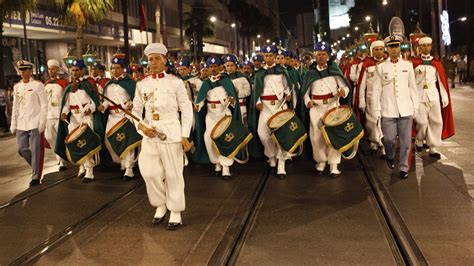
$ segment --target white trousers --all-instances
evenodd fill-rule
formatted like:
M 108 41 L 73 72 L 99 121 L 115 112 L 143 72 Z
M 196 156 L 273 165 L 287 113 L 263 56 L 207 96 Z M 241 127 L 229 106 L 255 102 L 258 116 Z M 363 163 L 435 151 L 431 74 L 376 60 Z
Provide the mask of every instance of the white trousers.
M 54 153 L 57 136 L 57 131 L 58 127 L 59 119 L 52 118 L 48 118 L 46 121 L 46 125 L 44 133 L 44 136 L 50 146 L 52 151 L 53 151 Z M 60 156 L 56 155 L 56 156 L 57 161 L 64 165 L 65 161 Z
M 336 106 L 336 102 L 332 103 L 314 106 L 310 110 L 310 139 L 312 147 L 314 160 L 319 163 L 326 162 L 330 165 L 335 165 L 340 164 L 341 160 L 341 153 L 327 144 L 324 139 L 321 129 L 322 123 L 321 118 L 326 112 L 329 109 Z
M 442 130 L 443 124 L 441 111 L 441 107 L 439 102 L 426 102 L 420 104 L 418 112 L 415 118 L 417 134 L 416 135 L 416 140 L 422 141 L 425 140 L 427 145 L 432 148 L 437 147 L 441 145 L 441 140 Z
M 273 107 L 268 108 L 265 102 L 264 103 L 264 109 L 260 113 L 257 132 L 260 139 L 264 148 L 264 154 L 270 159 L 275 158 L 279 160 L 286 160 L 290 158 L 290 154 L 279 147 L 271 137 L 271 131 L 267 124 L 270 117 L 275 113 L 279 111 L 276 106 L 280 106 L 280 102 Z M 286 103 L 283 109 L 286 109 Z
M 122 168 L 133 168 L 134 166 L 135 155 L 134 150 L 128 152 L 123 159 L 120 159 L 119 155 L 116 154 L 111 147 L 109 142 L 107 138 L 105 137 L 106 146 L 110 153 L 113 161 L 117 163 L 120 163 Z M 121 120 L 125 117 L 125 115 L 121 110 L 119 113 L 115 113 L 115 111 L 111 111 L 111 112 L 108 117 L 107 122 L 106 129 L 106 133 Z
M 211 133 L 214 127 L 220 119 L 222 119 L 226 114 L 230 115 L 227 110 L 224 109 L 225 105 L 221 104 L 217 104 L 215 109 L 208 105 L 208 112 L 205 121 L 206 125 L 206 129 L 204 133 L 204 140 L 207 152 L 211 163 L 214 164 L 219 164 L 223 166 L 230 166 L 233 164 L 234 160 L 224 156 L 219 155 L 213 145 L 213 142 L 211 138 Z
M 369 140 L 373 142 L 378 144 L 378 146 L 382 146 L 384 144 L 382 143 L 383 133 L 381 127 L 381 119 L 377 120 L 377 119 L 374 115 L 373 104 L 369 102 L 367 103 L 366 114 L 366 119 L 365 128 L 368 132 L 368 136 Z
M 184 188 L 185 186 L 183 172 L 184 166 L 183 159 L 183 152 L 182 143 L 164 143 L 154 141 L 147 137 L 143 137 L 142 148 L 138 158 L 139 170 L 145 182 L 148 196 L 151 205 L 158 208 L 165 206 L 169 210 L 173 212 L 180 212 L 185 210 L 185 199 Z

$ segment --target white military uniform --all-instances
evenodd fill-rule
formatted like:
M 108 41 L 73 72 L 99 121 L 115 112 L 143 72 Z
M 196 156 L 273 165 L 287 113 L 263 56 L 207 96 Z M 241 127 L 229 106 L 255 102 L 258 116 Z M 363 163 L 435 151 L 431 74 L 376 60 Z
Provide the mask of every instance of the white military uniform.
M 45 133 L 44 135 L 52 150 L 54 151 L 57 137 L 58 126 L 61 112 L 60 107 L 62 99 L 64 93 L 64 89 L 61 85 L 56 82 L 51 82 L 45 85 L 45 89 L 48 101 L 48 110 L 46 124 Z M 56 155 L 56 159 L 57 159 L 60 166 L 61 167 L 65 166 L 65 160 L 58 155 Z
M 186 86 L 187 94 L 190 100 L 190 101 L 194 102 L 194 101 L 196 98 L 200 88 L 203 82 L 199 77 L 192 77 L 184 81 Z M 192 87 L 193 85 L 194 87 L 193 89 Z
M 440 102 L 440 95 L 443 109 L 450 103 L 446 89 L 441 81 L 436 69 L 434 66 L 421 64 L 415 68 L 416 83 L 418 88 L 418 95 L 420 104 L 418 113 L 415 118 L 417 134 L 416 135 L 416 146 L 423 146 L 423 141 L 426 140 L 426 144 L 430 147 L 430 153 L 436 153 L 436 147 L 441 146 L 441 139 L 443 124 Z M 424 61 L 430 61 L 434 58 L 429 55 L 422 55 L 421 58 Z M 435 83 L 438 83 L 440 88 L 439 93 Z
M 378 64 L 384 60 L 383 58 L 378 59 L 374 57 L 375 64 L 377 65 L 372 66 L 368 66 L 363 73 L 361 73 L 362 76 L 360 85 L 359 86 L 359 108 L 365 111 L 365 118 L 366 116 L 365 126 L 368 133 L 372 148 L 377 150 L 377 146 L 382 148 L 384 154 L 382 139 L 383 135 L 380 122 L 378 118 L 374 116 L 374 105 L 373 107 L 374 88 L 375 82 L 378 78 L 376 69 Z
M 12 116 L 10 129 L 12 133 L 16 132 L 17 148 L 19 155 L 25 159 L 32 169 L 32 180 L 37 180 L 41 179 L 41 175 L 43 162 L 42 159 L 44 151 L 41 147 L 41 133 L 45 130 L 48 105 L 47 99 L 44 87 L 42 83 L 31 78 L 28 82 L 20 81 L 14 87 L 14 94 L 12 110 Z
M 417 111 L 419 105 L 418 100 L 418 94 L 412 62 L 401 59 L 393 61 L 389 58 L 377 66 L 378 75 L 379 77 L 374 85 L 374 100 L 373 104 L 375 113 L 375 117 L 382 117 L 382 129 L 384 137 L 383 141 L 388 159 L 394 159 L 397 135 L 400 143 L 399 168 L 400 171 L 408 172 L 409 168 L 409 157 L 411 146 L 412 118 Z
M 245 77 L 241 77 L 239 78 L 233 79 L 232 82 L 237 93 L 239 99 L 239 103 L 241 112 L 242 120 L 245 125 L 247 125 L 247 112 L 246 99 L 251 93 L 251 87 L 249 82 L 247 78 Z
M 269 158 L 270 166 L 275 167 L 278 159 L 278 165 L 277 174 L 286 174 L 285 167 L 285 160 L 290 159 L 290 154 L 277 145 L 271 138 L 271 132 L 267 124 L 267 122 L 271 116 L 280 111 L 288 108 L 286 102 L 286 96 L 291 94 L 288 82 L 283 74 L 277 75 L 271 74 L 266 76 L 265 74 L 262 94 L 256 104 L 263 103 L 263 108 L 259 116 L 257 132 L 264 147 L 264 154 Z M 266 65 L 262 68 L 267 69 L 275 67 L 275 64 L 271 66 Z M 274 100 L 264 100 L 267 99 L 274 98 Z
M 310 102 L 314 103 L 309 112 L 310 116 L 310 125 L 309 134 L 312 146 L 314 160 L 318 163 L 317 168 L 318 171 L 323 171 L 327 163 L 329 164 L 331 173 L 339 174 L 337 166 L 341 161 L 341 153 L 327 144 L 324 139 L 321 129 L 322 123 L 321 118 L 329 109 L 338 106 L 338 101 L 337 94 L 340 89 L 344 90 L 346 98 L 349 93 L 349 89 L 340 76 L 330 76 L 316 80 L 312 83 L 304 96 L 305 106 Z M 321 68 L 317 65 L 316 67 L 318 71 L 322 71 L 328 68 L 327 67 Z
M 170 222 L 181 223 L 180 212 L 185 210 L 184 178 L 183 173 L 184 167 L 182 137 L 189 137 L 193 121 L 193 111 L 192 104 L 187 95 L 184 83 L 181 79 L 163 72 L 158 74 L 150 75 L 137 83 L 133 104 L 133 114 L 138 117 L 143 117 L 143 107 L 145 111 L 144 123 L 167 135 L 166 141 L 156 137 L 147 137 L 141 130 L 137 131 L 143 135 L 142 146 L 138 161 L 140 172 L 145 181 L 149 200 L 152 206 L 157 207 L 155 217 L 162 217 L 166 214 L 166 210 L 171 210 Z M 177 112 L 181 111 L 181 122 Z M 137 128 L 139 123 L 135 121 Z
M 131 98 L 127 91 L 119 85 L 113 83 L 107 86 L 106 95 L 104 95 L 122 107 L 122 108 L 127 109 L 132 105 Z M 123 159 L 120 159 L 116 153 L 111 148 L 107 138 L 105 138 L 106 145 L 110 152 L 114 161 L 121 163 L 121 169 L 125 169 L 125 176 L 132 177 L 134 176 L 133 170 L 135 158 L 134 149 L 128 152 Z M 125 117 L 129 118 L 125 113 L 116 106 L 104 99 L 103 105 L 104 107 L 104 111 L 109 108 L 109 114 L 106 127 L 106 132 L 107 132 Z M 118 79 L 114 77 L 113 79 Z
M 68 126 L 68 132 L 71 132 L 82 124 L 87 124 L 93 130 L 93 114 L 96 110 L 96 106 L 93 100 L 88 95 L 84 89 L 78 89 L 74 92 L 70 91 L 69 92 L 66 97 L 64 105 L 61 113 L 67 114 L 71 113 L 71 114 Z M 91 158 L 86 159 L 82 165 L 80 165 L 78 176 L 85 171 L 85 178 L 94 179 L 93 170 L 94 165 L 95 167 L 95 162 L 91 155 Z M 91 115 L 83 115 L 88 109 L 91 111 Z M 83 80 L 85 78 L 80 78 L 79 80 Z
M 205 119 L 206 129 L 204 133 L 204 140 L 207 152 L 211 163 L 216 165 L 214 170 L 219 171 L 222 169 L 222 176 L 229 176 L 230 172 L 229 167 L 233 164 L 234 160 L 230 158 L 220 155 L 213 146 L 213 142 L 211 138 L 211 133 L 214 127 L 220 119 L 221 119 L 226 115 L 232 115 L 231 111 L 228 109 L 229 103 L 229 97 L 226 91 L 223 86 L 218 86 L 208 91 L 206 96 L 207 108 L 207 114 Z M 220 73 L 219 75 L 210 77 L 211 82 L 215 82 L 220 79 Z M 198 103 L 200 110 L 205 102 L 204 100 Z

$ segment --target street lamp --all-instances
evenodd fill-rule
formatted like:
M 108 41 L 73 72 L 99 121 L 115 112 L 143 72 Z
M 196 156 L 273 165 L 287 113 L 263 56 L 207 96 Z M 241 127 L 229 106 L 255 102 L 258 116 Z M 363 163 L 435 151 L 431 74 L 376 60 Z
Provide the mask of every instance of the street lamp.
M 216 19 L 217 20 L 215 16 L 211 16 L 210 19 L 210 21 L 214 23 L 215 21 L 216 23 Z
M 449 24 L 451 24 L 458 21 L 462 21 L 463 22 L 467 20 L 467 18 L 468 17 L 465 16 L 461 17 L 452 21 L 449 22 Z
M 343 35 L 342 40 L 344 41 L 346 39 Z
M 383 0 L 382 4 L 384 5 L 384 6 L 388 4 L 388 1 L 387 0 Z
M 261 36 L 262 35 L 258 34 L 257 36 L 258 40 Z
M 268 39 L 267 38 L 266 43 L 270 43 L 270 39 Z
M 359 27 L 357 26 L 353 28 L 355 29 L 353 30 L 358 31 L 359 29 Z
M 231 25 L 231 28 L 235 28 L 236 26 L 235 22 L 234 24 L 233 22 Z
M 350 36 L 349 32 L 348 34 L 347 32 L 346 37 L 349 38 Z
M 366 16 L 365 19 L 368 23 L 371 19 L 371 17 L 370 16 Z

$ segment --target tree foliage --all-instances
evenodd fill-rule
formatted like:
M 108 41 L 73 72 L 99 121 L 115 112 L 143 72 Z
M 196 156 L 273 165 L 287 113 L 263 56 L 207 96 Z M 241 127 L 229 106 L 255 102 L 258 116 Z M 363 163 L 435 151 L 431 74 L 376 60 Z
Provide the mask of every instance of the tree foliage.
M 185 35 L 190 41 L 190 43 L 195 43 L 195 45 L 190 45 L 191 50 L 193 53 L 196 47 L 198 56 L 202 55 L 203 49 L 203 38 L 215 36 L 214 35 L 215 26 L 209 19 L 210 14 L 208 10 L 208 7 L 200 3 L 197 3 L 192 6 L 191 12 L 185 12 L 183 21 L 185 28 Z

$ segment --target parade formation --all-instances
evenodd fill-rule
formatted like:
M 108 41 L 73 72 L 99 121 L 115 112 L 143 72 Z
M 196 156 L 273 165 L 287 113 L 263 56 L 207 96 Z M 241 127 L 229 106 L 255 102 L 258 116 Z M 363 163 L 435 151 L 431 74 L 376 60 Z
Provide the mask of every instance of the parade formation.
M 122 180 L 127 181 L 137 176 L 134 167 L 138 165 L 139 173 L 145 182 L 150 203 L 156 209 L 152 224 L 162 223 L 169 211 L 168 229 L 175 230 L 183 224 L 181 213 L 185 210 L 184 167 L 190 164 L 209 164 L 217 175 L 226 180 L 232 178 L 233 163 L 244 164 L 250 161 L 258 161 L 269 166 L 277 177 L 283 179 L 287 177 L 286 165 L 289 160 L 314 160 L 314 175 L 328 174 L 331 178 L 352 174 L 340 171 L 341 160 L 354 158 L 364 137 L 369 143 L 371 152 L 380 154 L 390 169 L 395 169 L 395 161 L 399 161 L 398 172 L 400 179 L 407 179 L 413 153 L 429 149 L 429 156 L 438 159 L 442 158 L 437 149 L 443 140 L 454 135 L 452 108 L 448 81 L 440 60 L 431 55 L 431 38 L 427 36 L 411 41 L 410 58 L 402 57 L 401 45 L 407 41 L 401 20 L 395 17 L 391 22 L 390 35 L 384 38 L 370 29 L 356 45 L 353 52 L 347 51 L 339 61 L 335 58 L 330 43 L 324 40 L 317 42 L 313 51 L 299 55 L 280 46 L 266 45 L 249 61 L 241 60 L 235 55 L 210 56 L 201 62 L 192 62 L 190 58 L 181 58 L 175 62 L 169 62 L 167 47 L 161 43 L 151 43 L 143 50 L 149 65 L 138 75 L 132 66 L 128 66 L 123 54 L 117 53 L 108 65 L 97 63 L 89 68 L 90 75 L 86 75 L 87 66 L 83 59 L 75 59 L 70 68 L 70 81 L 59 77 L 59 61 L 48 60 L 48 79 L 44 84 L 32 78 L 33 64 L 20 60 L 17 65 L 22 80 L 15 85 L 11 132 L 16 134 L 18 152 L 32 168 L 31 186 L 41 185 L 44 147 L 55 151 L 59 171 L 75 165 L 82 183 L 92 183 L 95 177 L 94 168 L 100 164 L 121 169 L 123 173 Z M 106 68 L 110 69 L 111 79 L 105 78 Z

